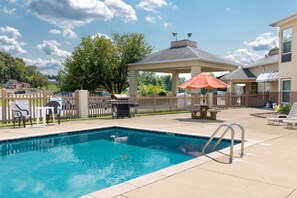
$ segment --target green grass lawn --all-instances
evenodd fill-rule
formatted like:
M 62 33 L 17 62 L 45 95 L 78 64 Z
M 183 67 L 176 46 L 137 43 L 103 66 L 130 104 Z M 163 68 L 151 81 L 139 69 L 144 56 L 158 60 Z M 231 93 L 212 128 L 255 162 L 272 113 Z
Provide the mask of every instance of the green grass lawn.
M 57 85 L 53 84 L 51 84 L 48 86 L 48 90 L 57 91 L 58 91 L 58 89 Z

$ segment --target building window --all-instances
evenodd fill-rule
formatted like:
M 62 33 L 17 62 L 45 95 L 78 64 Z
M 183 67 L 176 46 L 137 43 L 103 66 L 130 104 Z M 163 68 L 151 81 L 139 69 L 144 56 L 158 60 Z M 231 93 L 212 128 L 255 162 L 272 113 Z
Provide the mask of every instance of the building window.
M 282 31 L 282 62 L 290 62 L 291 60 L 291 56 L 292 48 L 291 50 L 292 36 L 292 28 L 289 28 Z
M 282 92 L 281 90 L 282 94 L 281 92 L 282 96 L 282 103 L 288 103 L 290 102 L 291 88 L 291 80 L 289 79 L 283 79 L 282 82 Z

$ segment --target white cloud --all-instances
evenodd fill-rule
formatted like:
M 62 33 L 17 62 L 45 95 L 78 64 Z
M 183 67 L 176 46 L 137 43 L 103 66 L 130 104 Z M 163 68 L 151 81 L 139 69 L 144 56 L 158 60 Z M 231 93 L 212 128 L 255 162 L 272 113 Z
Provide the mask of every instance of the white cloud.
M 66 38 L 72 39 L 77 38 L 77 34 L 72 30 L 68 28 L 67 28 L 63 30 L 63 36 Z
M 55 29 L 51 29 L 49 32 L 50 34 L 57 35 L 64 35 L 62 36 L 69 39 L 73 39 L 77 38 L 77 34 L 71 29 L 70 28 L 66 28 L 62 30 Z
M 14 3 L 18 0 L 6 0 L 10 3 Z
M 113 12 L 114 16 L 118 17 L 123 19 L 125 23 L 127 22 L 136 21 L 137 19 L 136 13 L 134 9 L 129 5 L 120 0 L 105 0 L 105 3 L 108 8 Z
M 2 50 L 8 53 L 13 54 L 23 53 L 27 53 L 28 52 L 21 47 L 27 44 L 23 42 L 19 42 L 13 38 L 10 38 L 5 35 L 0 35 L 0 50 Z
M 273 34 L 269 32 L 267 33 L 259 34 L 257 38 L 253 41 L 249 42 L 245 41 L 244 44 L 252 48 L 253 50 L 258 51 L 262 51 L 266 50 L 266 51 L 278 46 L 278 37 L 273 35 Z
M 105 34 L 99 33 L 97 33 L 91 36 L 92 40 L 93 39 L 97 37 L 101 38 L 102 37 L 106 38 L 107 39 L 112 40 L 110 37 Z
M 225 9 L 227 12 L 230 12 L 232 9 L 228 7 Z
M 67 41 L 64 42 L 68 45 L 71 45 L 71 42 Z
M 19 42 L 17 39 L 22 36 L 21 35 L 20 33 L 17 29 L 7 26 L 5 27 L 0 27 L 0 32 L 5 35 L 0 35 L 0 50 L 4 51 L 11 54 L 26 53 L 28 52 L 21 47 L 27 44 L 23 42 Z
M 254 62 L 259 59 L 263 57 L 263 56 L 256 52 L 249 50 L 245 48 L 242 48 L 237 50 L 232 54 L 227 55 L 226 58 L 228 58 L 236 62 L 238 62 L 244 65 L 246 65 Z
M 152 16 L 145 16 L 145 21 L 150 22 L 148 23 L 153 23 L 154 25 L 155 21 L 155 18 Z
M 178 8 L 177 5 L 176 5 L 171 2 L 169 2 L 169 6 L 173 9 L 171 10 L 176 10 Z
M 31 59 L 23 58 L 23 59 L 27 65 L 29 65 L 36 66 L 38 70 L 45 74 L 57 75 L 59 70 L 62 69 L 63 66 L 61 61 L 56 59 L 53 59 L 47 60 L 39 58 L 37 59 Z
M 0 27 L 0 32 L 4 34 L 9 34 L 13 37 L 11 38 L 17 39 L 18 37 L 22 37 L 21 36 L 20 32 L 16 29 L 12 27 L 7 26 L 5 27 Z
M 166 0 L 141 0 L 141 1 L 137 6 L 137 8 L 143 9 L 143 10 L 151 12 L 156 12 L 156 9 L 161 8 L 165 6 L 168 6 L 168 2 L 167 4 Z
M 67 51 L 59 49 L 59 48 L 57 47 L 61 45 L 55 40 L 50 40 L 46 41 L 44 40 L 42 44 L 38 44 L 37 47 L 39 49 L 43 50 L 46 55 L 51 55 L 62 58 L 66 58 L 66 57 L 71 55 L 71 53 Z
M 63 28 L 73 28 L 84 25 L 98 19 L 105 20 L 110 20 L 116 16 L 117 17 L 122 18 L 125 22 L 138 20 L 137 19 L 135 12 L 131 6 L 125 3 L 121 0 L 107 0 L 103 1 L 93 0 L 86 0 L 82 1 L 74 0 L 67 0 L 63 1 L 55 0 L 48 1 L 40 0 L 30 0 L 28 4 L 30 12 L 32 13 L 40 19 Z
M 54 29 L 50 29 L 49 32 L 51 34 L 61 34 L 62 33 L 61 30 Z
M 252 63 L 259 59 L 264 57 L 267 52 L 271 49 L 278 46 L 278 37 L 273 35 L 273 34 L 269 32 L 267 33 L 259 34 L 255 40 L 250 42 L 245 41 L 244 44 L 250 48 L 242 48 L 235 51 L 235 52 L 228 55 L 226 57 L 234 61 L 239 62 L 244 65 L 247 65 Z
M 16 9 L 15 8 L 9 9 L 7 7 L 3 7 L 3 12 L 7 14 L 13 16 L 11 15 L 15 15 Z
M 167 22 L 163 22 L 165 23 L 163 24 L 165 29 L 166 29 L 171 26 L 171 24 Z

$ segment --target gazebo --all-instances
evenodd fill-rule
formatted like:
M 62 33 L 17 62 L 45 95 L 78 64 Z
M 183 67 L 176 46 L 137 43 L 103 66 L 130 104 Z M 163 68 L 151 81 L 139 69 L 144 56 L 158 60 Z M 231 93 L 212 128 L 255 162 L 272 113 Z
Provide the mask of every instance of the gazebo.
M 172 93 L 177 95 L 178 91 L 178 78 L 179 74 L 184 73 L 190 73 L 192 77 L 193 77 L 202 72 L 213 72 L 232 71 L 238 68 L 239 64 L 226 58 L 207 52 L 197 48 L 197 42 L 192 41 L 188 40 L 182 40 L 178 41 L 171 41 L 171 47 L 151 54 L 143 58 L 137 62 L 129 64 L 130 84 L 130 92 L 129 90 L 131 96 L 135 94 L 137 90 L 137 76 L 139 71 L 145 71 L 165 73 L 172 73 Z

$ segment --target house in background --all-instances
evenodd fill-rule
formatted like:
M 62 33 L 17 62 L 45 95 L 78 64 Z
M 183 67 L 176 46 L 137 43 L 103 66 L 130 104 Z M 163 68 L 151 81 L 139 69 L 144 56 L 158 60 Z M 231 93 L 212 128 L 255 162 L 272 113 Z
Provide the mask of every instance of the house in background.
M 5 88 L 10 89 L 21 89 L 22 88 L 22 84 L 16 80 L 12 79 L 11 79 L 7 81 L 4 85 Z
M 23 82 L 20 84 L 22 84 L 22 88 L 31 88 L 31 84 Z
M 275 49 L 270 50 L 268 54 L 263 58 L 249 65 L 243 66 L 235 70 L 220 77 L 220 80 L 224 81 L 230 85 L 229 92 L 240 94 L 244 93 L 249 94 L 253 94 L 264 93 L 269 94 L 269 98 L 271 98 L 274 102 L 278 102 L 278 83 L 279 75 L 278 71 L 279 49 L 275 47 Z
M 278 91 L 279 83 L 279 50 L 280 49 L 276 48 L 269 51 L 269 52 L 264 58 L 260 59 L 254 63 L 251 64 L 244 67 L 247 69 L 251 72 L 257 77 L 254 83 L 252 83 L 250 93 L 266 93 L 268 98 L 272 99 L 272 102 L 279 103 L 279 89 Z M 266 102 L 268 101 L 263 101 Z
M 279 104 L 284 103 L 292 103 L 297 101 L 297 42 L 292 42 L 297 40 L 297 13 L 294 14 L 279 21 L 270 24 L 271 26 L 279 28 L 279 50 L 276 49 L 271 51 L 267 56 L 261 59 L 250 65 L 244 67 L 240 69 L 234 71 L 220 78 L 232 85 L 230 89 L 235 85 L 229 82 L 239 81 L 239 79 L 234 79 L 233 76 L 240 77 L 240 83 L 245 82 L 245 93 L 254 93 L 255 88 L 257 89 L 256 92 L 269 92 L 269 97 Z M 244 73 L 242 72 L 248 73 L 250 72 L 257 77 L 255 82 L 251 82 L 253 77 L 246 76 L 242 76 L 237 73 Z M 248 72 L 244 69 L 250 70 Z
M 242 67 L 238 68 L 238 69 L 219 77 L 219 79 L 229 84 L 228 92 L 239 94 L 248 93 L 257 93 L 257 87 L 255 87 L 256 76 L 248 69 L 246 69 Z
M 31 88 L 31 84 L 23 82 L 21 84 L 19 81 L 12 79 L 8 80 L 3 86 L 4 87 L 7 89 L 18 89 L 27 88 Z
M 273 27 L 279 27 L 279 44 L 280 48 L 279 53 L 280 51 L 279 60 L 279 83 L 278 87 L 279 93 L 279 103 L 292 103 L 297 101 L 297 41 L 296 43 L 297 37 L 297 13 L 292 15 L 274 23 L 270 24 Z

